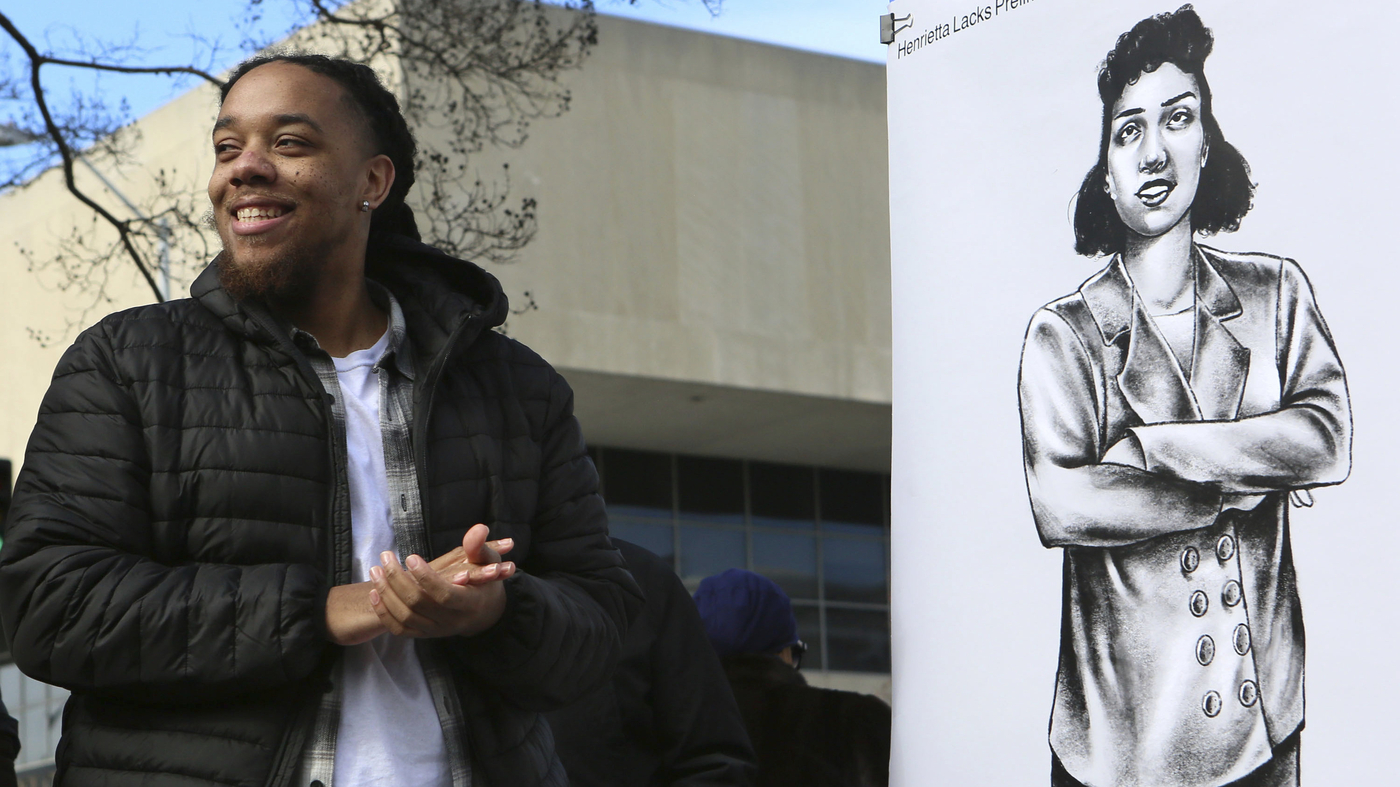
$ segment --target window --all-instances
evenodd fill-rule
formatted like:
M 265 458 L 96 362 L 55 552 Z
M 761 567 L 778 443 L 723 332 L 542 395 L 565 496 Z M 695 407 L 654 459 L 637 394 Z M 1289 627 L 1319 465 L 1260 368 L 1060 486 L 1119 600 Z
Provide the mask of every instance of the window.
M 888 576 L 889 527 L 888 476 L 876 473 L 605 448 L 591 450 L 600 472 L 613 536 L 638 544 L 668 560 L 692 592 L 703 578 L 730 568 L 746 568 L 773 579 L 792 599 L 800 636 L 810 646 L 804 666 L 817 669 L 889 673 L 890 667 Z
M 37 681 L 22 674 L 14 663 L 0 664 L 0 694 L 9 712 L 18 721 L 21 747 L 16 766 L 53 760 L 60 735 L 62 712 L 69 694 L 66 690 Z

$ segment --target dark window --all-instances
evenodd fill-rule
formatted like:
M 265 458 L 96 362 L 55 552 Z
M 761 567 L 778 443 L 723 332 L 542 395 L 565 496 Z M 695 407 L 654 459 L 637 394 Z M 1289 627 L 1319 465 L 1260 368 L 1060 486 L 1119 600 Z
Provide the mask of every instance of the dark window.
M 674 560 L 674 542 L 671 523 L 659 523 L 652 521 L 623 518 L 611 518 L 609 524 L 610 536 L 628 541 L 652 552 L 671 565 Z
M 826 596 L 828 600 L 887 604 L 885 541 L 831 537 L 823 540 L 823 567 Z
M 826 614 L 828 661 L 827 669 L 835 670 L 889 673 L 890 669 L 889 628 L 887 613 L 883 610 L 875 611 L 828 608 Z
M 672 514 L 671 457 L 667 454 L 604 448 L 602 453 L 603 494 L 610 513 L 615 516 L 646 516 L 670 518 Z
M 729 523 L 742 523 L 744 514 L 743 469 L 741 461 L 682 456 L 677 458 L 677 468 L 680 514 L 682 518 Z
M 753 570 L 773 580 L 793 599 L 816 599 L 818 595 L 816 539 L 810 535 L 778 533 L 755 530 L 752 535 L 753 543 Z
M 15 764 L 22 765 L 53 759 L 60 732 L 62 710 L 69 694 L 61 688 L 45 684 L 21 674 L 15 664 L 4 664 L 0 669 L 0 687 L 8 709 L 18 722 L 21 748 Z
M 804 670 L 824 670 L 821 639 L 820 610 L 816 605 L 795 604 L 793 608 L 799 638 L 808 646 L 801 665 Z
M 884 527 L 884 485 L 881 475 L 870 473 L 821 469 L 820 474 L 820 515 L 824 529 L 848 532 L 866 532 Z
M 808 467 L 755 463 L 749 466 L 752 523 L 759 526 L 788 527 L 811 529 L 815 527 L 815 503 L 814 470 Z
M 746 568 L 745 536 L 744 531 L 687 525 L 680 528 L 680 576 L 692 593 L 701 580 L 730 568 Z
M 888 611 L 888 478 L 882 474 L 603 448 L 590 451 L 598 465 L 613 537 L 633 542 L 671 562 L 691 593 L 701 580 L 730 568 L 749 568 L 775 581 L 791 597 L 801 639 L 809 646 L 803 665 L 808 670 L 890 671 Z

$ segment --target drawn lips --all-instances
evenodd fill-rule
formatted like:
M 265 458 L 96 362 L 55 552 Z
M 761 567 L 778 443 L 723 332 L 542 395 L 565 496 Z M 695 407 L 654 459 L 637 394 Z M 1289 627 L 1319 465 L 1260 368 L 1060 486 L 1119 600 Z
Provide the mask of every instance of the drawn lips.
M 1162 178 L 1145 183 L 1136 193 L 1140 200 L 1149 207 L 1157 207 L 1165 201 L 1173 189 L 1175 184 Z

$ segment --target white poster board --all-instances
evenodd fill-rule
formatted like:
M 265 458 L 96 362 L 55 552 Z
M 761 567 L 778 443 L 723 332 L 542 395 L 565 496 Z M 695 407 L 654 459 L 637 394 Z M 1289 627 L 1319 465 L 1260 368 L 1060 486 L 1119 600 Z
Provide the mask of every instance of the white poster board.
M 1065 608 L 1065 548 L 1042 546 L 1029 498 L 1026 453 L 1046 442 L 1023 434 L 1022 408 L 1065 393 L 1028 392 L 1017 380 L 1031 317 L 1109 267 L 1111 257 L 1075 253 L 1074 200 L 1100 151 L 1103 108 L 1096 82 L 1100 65 L 1119 37 L 1144 18 L 1177 9 L 1173 2 L 1064 0 L 896 1 L 889 7 L 902 24 L 888 59 L 894 354 L 893 525 L 894 785 L 1042 785 L 1050 783 L 1051 751 L 1048 740 Z M 1284 502 L 1306 637 L 1302 783 L 1313 785 L 1394 783 L 1393 743 L 1399 736 L 1400 529 L 1393 508 L 1400 471 L 1400 355 L 1393 340 L 1400 269 L 1388 240 L 1400 212 L 1396 69 L 1388 63 L 1400 10 L 1392 4 L 1247 3 L 1201 0 L 1193 5 L 1215 41 L 1205 66 L 1219 129 L 1248 162 L 1257 191 L 1238 229 L 1197 240 L 1228 252 L 1263 252 L 1297 260 L 1297 266 L 1257 264 L 1265 283 L 1296 290 L 1269 302 L 1295 304 L 1311 290 L 1345 368 L 1352 431 L 1350 474 L 1340 486 L 1298 481 L 1317 502 L 1309 509 Z M 1095 664 L 1128 670 L 1143 659 L 1211 662 L 1216 670 L 1242 643 L 1251 674 L 1232 673 L 1217 700 L 1192 700 L 1204 719 L 1237 718 L 1227 734 L 1258 757 L 1258 736 L 1238 724 L 1245 701 L 1288 719 L 1279 670 L 1250 662 L 1280 657 L 1226 637 L 1215 638 L 1212 652 L 1101 654 Z M 1111 747 L 1132 736 L 1108 735 L 1100 706 L 1096 731 L 1063 734 L 1085 784 L 1113 772 Z M 1216 327 L 1242 327 L 1265 301 L 1235 278 L 1252 264 L 1226 255 L 1209 263 L 1241 298 L 1244 316 L 1221 312 Z M 1246 385 L 1293 386 L 1289 361 L 1253 345 Z M 1143 580 L 1109 558 L 1103 599 L 1087 615 L 1099 622 Z M 1169 731 L 1181 708 L 1153 707 L 1155 736 L 1186 735 L 1171 745 L 1191 747 L 1214 728 L 1188 718 Z M 1212 769 L 1138 761 L 1139 783 L 1187 783 Z M 1248 611 L 1211 591 L 1208 614 L 1253 615 L 1269 605 L 1250 586 Z M 1127 677 L 1081 676 L 1081 693 L 1122 688 Z M 1138 454 L 1144 473 L 1190 476 L 1190 471 Z M 1197 313 L 1214 285 L 1197 276 L 1185 302 Z M 1069 356 L 1037 363 L 1072 378 Z M 1230 551 L 1236 570 L 1255 580 L 1248 558 Z M 1184 587 L 1202 577 L 1203 567 L 1171 576 Z M 1193 322 L 1183 335 L 1199 349 L 1202 328 Z M 1157 107 L 1147 106 L 1148 126 L 1162 134 Z M 1132 195 L 1151 208 L 1160 195 L 1150 189 Z M 1249 524 L 1230 525 L 1244 552 Z M 1286 487 L 1264 496 L 1267 507 L 1290 495 Z M 1167 495 L 1161 507 L 1168 519 L 1181 499 Z M 1083 350 L 1101 361 L 1117 344 Z M 1301 467 L 1311 462 L 1305 446 L 1291 449 Z M 1121 356 L 1106 385 L 1120 387 Z M 1210 570 L 1229 563 L 1206 551 Z M 1206 406 L 1205 420 L 1232 420 Z M 1181 611 L 1199 602 L 1183 590 Z M 1254 681 L 1263 698 L 1239 688 Z M 1307 274 L 1299 296 L 1296 270 Z

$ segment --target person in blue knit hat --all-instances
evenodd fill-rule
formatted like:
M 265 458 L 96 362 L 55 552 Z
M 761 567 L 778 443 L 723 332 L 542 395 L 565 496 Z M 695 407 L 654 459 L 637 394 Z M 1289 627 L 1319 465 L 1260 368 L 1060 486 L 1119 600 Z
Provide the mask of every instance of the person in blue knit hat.
M 719 654 L 745 722 L 759 764 L 758 787 L 863 787 L 888 785 L 891 708 L 875 696 L 808 686 L 799 671 L 806 646 L 800 638 L 790 599 L 775 582 L 756 573 L 740 569 L 730 569 L 703 580 L 693 596 L 712 645 Z
M 798 637 L 796 621 L 789 598 L 777 584 L 762 575 L 741 569 L 728 569 L 723 573 L 703 579 L 693 597 L 704 621 L 707 633 L 718 654 L 722 657 L 748 653 L 774 654 L 792 663 L 807 648 Z

